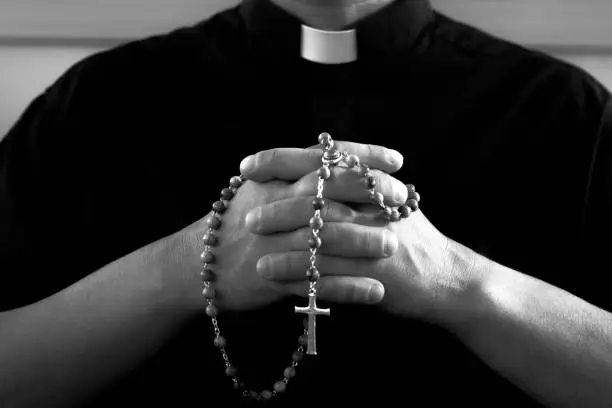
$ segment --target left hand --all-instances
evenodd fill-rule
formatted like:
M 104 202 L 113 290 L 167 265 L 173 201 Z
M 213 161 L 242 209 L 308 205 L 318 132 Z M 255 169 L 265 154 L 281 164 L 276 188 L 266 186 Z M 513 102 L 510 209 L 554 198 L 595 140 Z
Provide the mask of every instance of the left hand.
M 317 266 L 322 275 L 357 276 L 369 277 L 379 281 L 385 286 L 385 296 L 380 306 L 385 310 L 396 315 L 428 321 L 443 326 L 453 323 L 460 313 L 462 296 L 477 283 L 470 267 L 471 257 L 475 255 L 466 248 L 446 237 L 434 227 L 420 210 L 397 222 L 388 223 L 376 214 L 378 207 L 366 205 L 356 210 L 334 201 L 327 199 L 321 216 L 329 222 L 355 223 L 383 228 L 394 232 L 399 240 L 399 248 L 391 257 L 378 259 L 346 258 L 321 254 L 317 254 Z M 265 234 L 307 228 L 312 212 L 312 197 L 299 197 L 266 204 L 253 214 L 258 214 L 259 222 L 247 225 L 254 234 Z M 304 262 L 308 252 L 269 253 L 258 261 L 257 270 L 262 277 L 279 282 L 293 282 L 306 280 Z M 321 284 L 320 291 L 325 292 L 325 286 Z

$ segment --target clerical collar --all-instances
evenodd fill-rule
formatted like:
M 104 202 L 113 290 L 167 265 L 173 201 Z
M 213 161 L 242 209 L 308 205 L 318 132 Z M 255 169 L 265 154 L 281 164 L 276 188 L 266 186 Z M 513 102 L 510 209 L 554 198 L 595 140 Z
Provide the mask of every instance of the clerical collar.
M 306 25 L 302 25 L 301 46 L 301 56 L 306 59 L 313 62 L 325 64 L 336 64 L 349 63 L 357 60 L 358 54 L 357 46 L 356 29 L 337 31 L 326 31 L 313 28 Z
M 370 61 L 385 60 L 409 52 L 425 28 L 435 17 L 429 0 L 396 0 L 372 14 L 339 31 L 330 32 L 310 27 L 299 19 L 269 0 L 243 0 L 238 9 L 245 26 L 251 51 L 261 57 L 273 60 L 298 59 L 309 60 L 316 63 L 336 65 L 349 64 L 355 61 L 364 60 Z

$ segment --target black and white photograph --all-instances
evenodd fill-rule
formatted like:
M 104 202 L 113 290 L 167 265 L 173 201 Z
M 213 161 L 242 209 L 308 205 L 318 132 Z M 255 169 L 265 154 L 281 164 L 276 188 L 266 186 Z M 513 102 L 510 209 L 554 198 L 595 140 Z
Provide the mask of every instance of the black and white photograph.
M 0 408 L 223 407 L 612 408 L 612 0 L 0 0 Z

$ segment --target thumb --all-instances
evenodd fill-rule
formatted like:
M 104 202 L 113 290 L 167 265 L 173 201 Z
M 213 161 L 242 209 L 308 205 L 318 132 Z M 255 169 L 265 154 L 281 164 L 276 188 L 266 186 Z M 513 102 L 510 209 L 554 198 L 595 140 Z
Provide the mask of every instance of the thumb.
M 322 276 L 318 284 L 317 297 L 322 300 L 339 303 L 355 304 L 374 305 L 378 304 L 383 300 L 385 293 L 385 289 L 382 283 L 372 278 L 349 276 Z M 300 282 L 294 283 L 281 284 L 290 287 L 290 292 L 302 296 L 307 293 L 308 282 Z

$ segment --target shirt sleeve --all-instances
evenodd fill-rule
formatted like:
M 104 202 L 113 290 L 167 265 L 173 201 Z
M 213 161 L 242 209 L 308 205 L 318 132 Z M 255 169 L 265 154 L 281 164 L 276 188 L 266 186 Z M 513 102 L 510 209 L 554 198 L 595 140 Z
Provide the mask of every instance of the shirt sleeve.
M 601 91 L 605 99 L 603 107 L 596 146 L 593 153 L 587 195 L 584 208 L 584 228 L 582 232 L 582 248 L 580 248 L 580 257 L 583 261 L 583 270 L 576 270 L 574 278 L 579 286 L 584 292 L 589 294 L 587 301 L 612 313 L 612 295 L 609 290 L 608 283 L 612 277 L 612 263 L 610 259 L 610 252 L 612 248 L 612 98 L 607 91 Z

